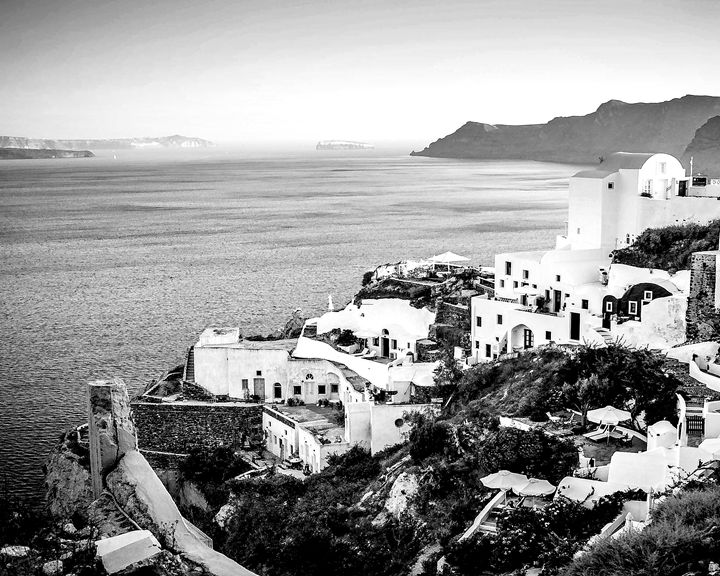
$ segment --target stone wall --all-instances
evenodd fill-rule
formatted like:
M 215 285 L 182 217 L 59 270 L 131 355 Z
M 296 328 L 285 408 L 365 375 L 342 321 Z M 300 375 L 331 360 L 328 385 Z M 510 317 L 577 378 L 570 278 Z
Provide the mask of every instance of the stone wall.
M 692 255 L 690 288 L 686 320 L 687 324 L 687 337 L 689 341 L 720 340 L 720 314 L 715 306 L 716 274 L 716 261 L 717 255 L 712 253 L 696 253 Z
M 438 301 L 437 306 L 437 312 L 435 322 L 439 324 L 447 324 L 461 329 L 470 332 L 471 327 L 470 320 L 470 311 L 468 306 L 453 304 L 442 301 Z
M 166 453 L 185 454 L 194 446 L 238 445 L 244 432 L 250 436 L 260 432 L 262 424 L 262 406 L 258 404 L 226 403 L 155 403 L 136 401 L 132 403 L 133 418 L 135 422 L 140 450 Z

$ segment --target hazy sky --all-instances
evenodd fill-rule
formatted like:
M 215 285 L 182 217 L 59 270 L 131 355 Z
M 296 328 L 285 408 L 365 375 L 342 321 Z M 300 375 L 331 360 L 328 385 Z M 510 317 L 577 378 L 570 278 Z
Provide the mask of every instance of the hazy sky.
M 250 142 L 337 139 L 429 141 L 453 131 L 467 120 L 506 123 L 544 122 L 555 116 L 589 113 L 605 100 L 658 101 L 690 93 L 720 95 L 720 0 L 411 0 L 351 1 L 213 0 L 0 0 L 0 134 L 58 138 L 143 136 L 179 133 L 224 141 Z

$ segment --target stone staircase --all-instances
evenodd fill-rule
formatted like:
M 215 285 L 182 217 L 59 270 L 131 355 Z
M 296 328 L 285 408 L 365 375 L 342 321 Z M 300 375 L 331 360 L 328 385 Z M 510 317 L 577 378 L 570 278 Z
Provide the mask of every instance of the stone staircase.
M 595 330 L 600 336 L 604 341 L 606 345 L 614 344 L 615 340 L 609 330 L 605 328 L 599 327 L 601 328 L 595 328 Z
M 185 367 L 185 371 L 183 379 L 186 382 L 195 383 L 194 364 L 194 348 L 192 345 L 188 350 Z

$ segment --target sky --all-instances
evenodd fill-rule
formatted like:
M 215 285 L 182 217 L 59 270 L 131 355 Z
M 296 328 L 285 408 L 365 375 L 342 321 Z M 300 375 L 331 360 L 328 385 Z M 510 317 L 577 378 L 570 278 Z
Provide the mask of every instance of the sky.
M 235 143 L 303 142 L 324 139 L 417 142 L 419 147 L 451 132 L 469 120 L 504 124 L 543 123 L 554 117 L 587 114 L 609 99 L 655 102 L 691 94 L 720 95 L 720 0 L 311 0 L 0 0 L 0 134 L 44 138 L 106 138 L 179 134 Z

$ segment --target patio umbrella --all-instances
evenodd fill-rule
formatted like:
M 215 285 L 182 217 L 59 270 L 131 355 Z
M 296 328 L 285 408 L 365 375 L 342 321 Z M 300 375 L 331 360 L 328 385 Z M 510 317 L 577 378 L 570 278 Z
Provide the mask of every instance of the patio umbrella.
M 526 475 L 523 474 L 513 473 L 507 470 L 501 470 L 480 479 L 483 485 L 489 488 L 505 490 L 510 490 L 518 486 L 522 486 L 528 483 L 528 479 Z
M 612 406 L 606 406 L 606 407 L 588 411 L 587 416 L 588 420 L 597 423 L 603 424 L 616 425 L 620 422 L 631 419 L 631 412 L 615 408 Z
M 711 454 L 713 458 L 720 458 L 720 438 L 712 438 L 704 440 L 700 443 L 698 447 L 703 450 Z
M 464 262 L 469 261 L 469 258 L 464 257 L 449 251 L 438 255 L 434 256 L 428 260 L 434 264 L 446 264 L 449 271 L 450 263 L 455 262 Z
M 523 485 L 513 489 L 518 495 L 525 496 L 546 496 L 552 494 L 556 491 L 556 487 L 546 480 L 531 478 Z

